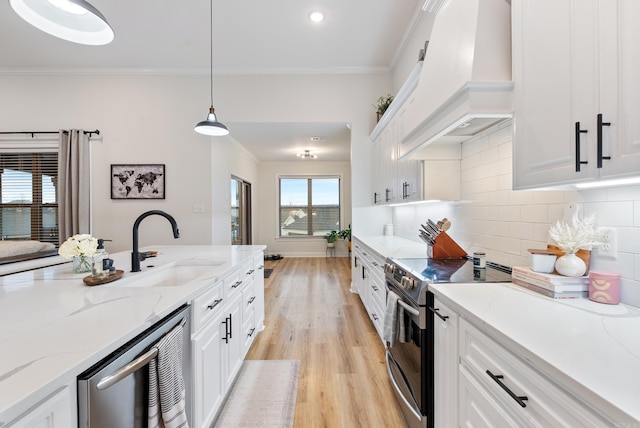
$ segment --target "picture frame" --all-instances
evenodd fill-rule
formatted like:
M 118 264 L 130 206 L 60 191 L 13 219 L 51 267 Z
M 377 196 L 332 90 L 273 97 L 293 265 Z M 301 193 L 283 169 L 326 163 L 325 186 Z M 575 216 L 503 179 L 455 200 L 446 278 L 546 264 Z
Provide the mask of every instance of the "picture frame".
M 111 186 L 111 199 L 165 199 L 165 164 L 111 164 L 111 171 L 110 180 Z

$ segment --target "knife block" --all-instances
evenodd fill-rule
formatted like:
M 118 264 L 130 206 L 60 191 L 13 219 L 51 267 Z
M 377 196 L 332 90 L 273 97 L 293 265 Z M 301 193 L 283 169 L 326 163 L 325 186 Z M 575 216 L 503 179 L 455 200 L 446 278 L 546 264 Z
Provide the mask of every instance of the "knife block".
M 445 231 L 441 231 L 435 239 L 435 243 L 432 247 L 432 258 L 443 258 L 458 259 L 465 258 L 467 254 Z

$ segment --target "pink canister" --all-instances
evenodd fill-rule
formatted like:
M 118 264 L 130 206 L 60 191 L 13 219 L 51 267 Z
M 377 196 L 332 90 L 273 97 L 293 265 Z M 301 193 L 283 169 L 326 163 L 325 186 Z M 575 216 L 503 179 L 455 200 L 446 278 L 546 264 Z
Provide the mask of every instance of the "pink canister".
M 589 299 L 599 303 L 612 304 L 618 304 L 620 301 L 620 274 L 608 272 L 596 271 L 589 271 Z

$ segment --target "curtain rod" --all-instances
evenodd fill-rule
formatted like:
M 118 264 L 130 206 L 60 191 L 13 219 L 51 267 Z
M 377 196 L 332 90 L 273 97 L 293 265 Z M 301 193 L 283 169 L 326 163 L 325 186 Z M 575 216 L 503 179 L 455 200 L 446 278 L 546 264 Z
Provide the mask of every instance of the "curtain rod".
M 0 135 L 17 134 L 30 134 L 33 139 L 35 134 L 57 134 L 60 132 L 58 131 L 7 131 L 3 132 L 0 132 Z M 94 131 L 83 131 L 84 135 L 89 135 L 89 138 L 91 138 L 93 134 L 100 135 L 100 131 L 97 129 Z M 64 130 L 65 135 L 69 131 Z

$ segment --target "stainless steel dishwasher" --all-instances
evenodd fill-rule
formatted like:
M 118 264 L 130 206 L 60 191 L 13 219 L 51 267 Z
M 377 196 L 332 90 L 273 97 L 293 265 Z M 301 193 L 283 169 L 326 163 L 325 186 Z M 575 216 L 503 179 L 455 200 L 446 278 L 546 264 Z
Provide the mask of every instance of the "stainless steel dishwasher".
M 183 324 L 182 359 L 183 373 L 186 392 L 186 410 L 188 422 L 192 424 L 191 407 L 192 409 L 191 396 L 190 367 L 191 363 L 190 340 L 190 305 L 184 305 L 166 317 L 78 376 L 77 384 L 78 390 L 78 426 L 82 428 L 147 427 L 149 386 L 148 362 L 156 356 L 157 352 L 153 347 L 161 338 L 179 324 Z

